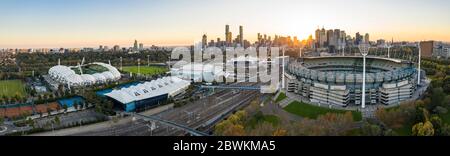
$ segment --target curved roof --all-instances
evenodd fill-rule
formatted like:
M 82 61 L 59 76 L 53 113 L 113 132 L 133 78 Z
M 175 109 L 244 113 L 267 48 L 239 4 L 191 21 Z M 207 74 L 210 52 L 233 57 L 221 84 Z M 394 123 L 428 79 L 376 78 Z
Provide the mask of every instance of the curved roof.
M 137 85 L 132 86 L 125 88 L 118 89 L 106 94 L 105 95 L 118 101 L 125 104 L 146 99 L 158 96 L 167 94 L 169 97 L 174 96 L 182 90 L 186 88 L 190 85 L 190 81 L 183 80 L 177 77 L 165 77 L 160 79 L 159 79 L 148 82 L 141 83 Z
M 91 75 L 89 74 L 76 74 L 71 68 L 71 67 L 60 65 L 55 66 L 49 69 L 48 74 L 55 80 L 61 83 L 67 84 L 73 86 L 82 86 L 96 84 L 104 83 L 108 81 L 115 81 L 120 79 L 121 75 L 119 71 L 114 67 L 108 64 L 97 62 L 95 62 L 90 64 L 93 64 L 98 65 L 104 67 L 108 70 L 102 73 L 96 73 Z

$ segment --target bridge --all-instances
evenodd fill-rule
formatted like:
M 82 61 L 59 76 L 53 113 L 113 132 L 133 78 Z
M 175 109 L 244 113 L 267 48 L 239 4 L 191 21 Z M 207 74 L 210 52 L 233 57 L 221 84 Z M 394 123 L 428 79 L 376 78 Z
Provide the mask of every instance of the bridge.
M 141 114 L 135 113 L 126 113 L 126 114 L 134 116 L 145 120 L 149 120 L 159 122 L 167 126 L 173 127 L 187 132 L 194 136 L 209 136 L 209 134 L 193 129 L 187 126 L 183 125 L 170 121 L 164 120 L 160 118 L 153 116 L 146 116 Z
M 205 89 L 231 89 L 246 90 L 251 90 L 260 91 L 261 89 L 261 87 L 259 86 L 213 86 L 201 85 L 200 88 Z

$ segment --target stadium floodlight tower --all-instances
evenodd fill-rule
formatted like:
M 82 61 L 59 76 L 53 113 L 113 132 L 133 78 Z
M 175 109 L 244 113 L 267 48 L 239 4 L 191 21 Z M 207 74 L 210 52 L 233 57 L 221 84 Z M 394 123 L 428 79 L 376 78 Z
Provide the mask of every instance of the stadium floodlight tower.
M 363 109 L 365 108 L 365 104 L 366 94 L 365 96 L 366 90 L 365 91 L 366 87 L 366 57 L 368 54 L 370 47 L 370 45 L 366 43 L 363 43 L 359 45 L 359 49 L 361 54 L 363 57 L 363 74 L 362 91 L 362 101 L 361 105 Z
M 386 44 L 385 45 L 385 46 L 388 50 L 387 54 L 389 59 L 390 57 L 390 48 L 392 48 L 392 45 L 388 43 Z
M 421 42 L 419 42 L 418 45 L 419 52 L 417 53 L 419 53 L 418 56 L 419 54 L 418 59 L 418 81 L 417 85 L 420 85 L 421 79 L 420 72 L 421 74 Z
M 341 43 L 340 47 L 341 47 L 342 52 L 342 56 L 345 56 L 345 50 L 346 44 L 344 40 L 342 40 Z

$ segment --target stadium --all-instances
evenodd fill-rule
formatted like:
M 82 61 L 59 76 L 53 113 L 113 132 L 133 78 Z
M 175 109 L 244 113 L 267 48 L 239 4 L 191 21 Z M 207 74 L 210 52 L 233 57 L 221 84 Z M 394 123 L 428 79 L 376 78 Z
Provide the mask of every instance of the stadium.
M 361 105 L 363 60 L 360 56 L 352 56 L 340 57 L 333 56 L 329 57 L 311 57 L 289 63 L 286 75 L 287 91 L 298 94 L 314 103 L 344 106 L 355 105 Z M 397 104 L 412 97 L 417 85 L 417 71 L 412 62 L 401 60 L 376 57 L 367 57 L 366 70 L 366 104 L 382 104 L 386 105 Z
M 139 83 L 117 89 L 106 91 L 100 93 L 114 101 L 115 105 L 127 112 L 139 112 L 147 109 L 152 108 L 161 104 L 170 98 L 175 98 L 182 95 L 186 91 L 190 85 L 190 81 L 183 80 L 177 77 L 165 77 L 159 79 L 148 82 Z
M 97 62 L 94 63 L 92 63 L 85 65 L 80 65 L 71 67 L 60 65 L 55 66 L 49 69 L 49 74 L 50 78 L 59 83 L 66 85 L 70 87 L 72 86 L 76 87 L 93 85 L 98 84 L 102 84 L 119 80 L 121 76 L 120 72 L 114 67 L 108 64 Z

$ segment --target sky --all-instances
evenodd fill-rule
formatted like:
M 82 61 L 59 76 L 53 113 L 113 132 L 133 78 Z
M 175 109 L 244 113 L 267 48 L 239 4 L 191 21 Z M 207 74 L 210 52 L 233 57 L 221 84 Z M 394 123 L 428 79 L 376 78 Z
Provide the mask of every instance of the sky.
M 207 34 L 209 40 L 219 37 L 223 40 L 224 36 L 225 25 L 229 24 L 235 38 L 238 33 L 239 24 L 244 27 L 244 38 L 251 41 L 255 41 L 258 32 L 272 36 L 276 34 L 281 35 L 297 36 L 301 39 L 305 38 L 314 33 L 315 29 L 320 28 L 344 30 L 353 37 L 356 32 L 369 33 L 372 40 L 382 39 L 401 41 L 436 40 L 450 42 L 450 1 L 445 0 L 313 0 L 0 0 L 0 48 L 52 48 L 61 47 L 70 48 L 108 46 L 118 45 L 130 47 L 135 39 L 147 46 L 154 45 L 188 45 L 200 41 L 203 34 Z

